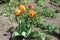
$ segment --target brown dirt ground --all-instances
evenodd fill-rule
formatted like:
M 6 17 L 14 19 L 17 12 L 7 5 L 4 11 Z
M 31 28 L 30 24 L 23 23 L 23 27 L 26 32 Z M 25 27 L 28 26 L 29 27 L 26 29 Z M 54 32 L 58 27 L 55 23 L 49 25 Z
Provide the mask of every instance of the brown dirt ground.
M 0 15 L 0 40 L 9 40 L 10 37 L 10 33 L 9 32 L 7 33 L 7 30 L 9 30 L 9 28 L 11 28 L 11 27 L 16 27 L 16 23 L 13 22 L 11 23 L 9 20 L 8 17 L 5 17 Z M 45 18 L 47 20 L 48 23 L 51 23 L 54 24 L 54 26 L 58 26 L 59 27 L 60 26 L 60 13 L 57 13 L 58 14 L 58 17 L 57 18 L 51 19 L 51 18 Z M 45 4 L 48 5 L 51 10 L 55 10 L 56 7 L 52 5 L 51 5 L 48 3 L 48 0 L 45 1 Z M 36 3 L 35 4 L 33 0 L 29 0 L 30 4 L 36 8 L 40 9 L 40 7 L 39 6 L 36 6 L 37 4 Z M 52 40 L 58 40 L 56 37 L 52 36 Z M 8 34 L 6 35 L 6 34 Z M 60 39 L 59 40 L 60 40 Z

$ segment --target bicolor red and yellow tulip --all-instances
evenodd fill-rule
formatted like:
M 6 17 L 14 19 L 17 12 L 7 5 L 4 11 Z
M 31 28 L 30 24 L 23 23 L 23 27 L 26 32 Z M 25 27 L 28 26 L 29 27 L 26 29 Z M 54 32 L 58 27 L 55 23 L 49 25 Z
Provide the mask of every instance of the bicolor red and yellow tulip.
M 35 16 L 34 15 L 34 10 L 29 10 L 28 15 L 31 17 Z

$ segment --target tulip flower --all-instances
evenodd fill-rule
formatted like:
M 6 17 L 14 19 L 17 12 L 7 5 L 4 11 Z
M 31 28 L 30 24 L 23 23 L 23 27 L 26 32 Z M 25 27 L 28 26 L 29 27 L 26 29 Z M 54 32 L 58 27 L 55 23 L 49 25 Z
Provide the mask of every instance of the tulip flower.
M 20 11 L 21 12 L 17 7 L 14 12 L 15 12 L 15 15 L 20 15 Z
M 28 8 L 31 9 L 33 7 L 30 5 L 28 5 Z
M 19 9 L 20 7 L 21 12 L 25 12 L 25 6 L 23 4 L 19 4 Z
M 31 17 L 35 16 L 34 15 L 34 10 L 29 10 L 28 15 Z

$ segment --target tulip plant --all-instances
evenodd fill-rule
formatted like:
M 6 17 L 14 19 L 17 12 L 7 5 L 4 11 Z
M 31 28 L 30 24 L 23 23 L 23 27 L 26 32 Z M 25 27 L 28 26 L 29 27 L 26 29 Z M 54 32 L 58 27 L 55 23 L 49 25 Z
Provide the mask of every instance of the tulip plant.
M 49 0 L 52 2 L 57 3 L 57 0 Z
M 60 7 L 58 7 L 55 11 L 56 13 L 60 13 Z
M 0 3 L 6 3 L 10 1 L 11 0 L 0 0 Z
M 40 10 L 40 14 L 43 16 L 47 17 L 56 18 L 57 16 L 57 14 L 53 11 L 50 10 L 48 6 L 44 6 L 42 10 Z
M 38 31 L 33 30 L 33 25 L 36 25 L 40 28 L 46 30 L 52 34 L 57 31 L 59 32 L 57 32 L 60 36 L 60 31 L 59 33 L 60 29 L 58 29 L 51 24 L 47 24 L 44 22 L 40 21 L 41 17 L 42 13 L 43 15 L 42 11 L 40 11 L 39 10 L 34 8 L 30 5 L 27 6 L 27 7 L 23 4 L 19 4 L 17 8 L 14 10 L 15 18 L 16 21 L 18 25 L 14 31 L 12 33 L 12 37 L 14 40 L 16 36 L 23 36 L 23 39 L 21 40 L 25 40 L 30 38 L 31 40 L 31 38 L 39 40 L 48 40 L 46 39 L 45 38 L 45 34 L 40 30 L 36 30 Z M 43 11 L 44 12 L 46 12 L 46 10 Z M 45 17 L 47 15 L 46 13 Z M 51 17 L 53 16 L 52 14 Z M 48 11 L 48 10 L 47 9 L 47 11 Z M 50 13 L 49 14 L 50 16 Z
M 55 26 L 50 23 L 51 24 L 47 24 L 44 22 L 40 22 L 36 24 L 39 25 L 37 26 L 43 30 L 45 30 L 51 34 L 58 33 L 56 34 L 60 35 L 60 28 L 56 28 Z
M 43 4 L 44 0 L 35 0 L 35 1 L 39 6 L 43 6 Z
M 60 0 L 50 0 L 50 1 L 55 3 L 60 2 Z
M 35 10 L 34 11 L 31 5 L 30 6 L 29 4 L 27 9 L 24 4 L 19 4 L 17 8 L 16 8 L 14 12 L 16 21 L 18 25 L 15 30 L 12 34 L 12 38 L 14 38 L 19 35 L 21 36 L 21 35 L 25 38 L 22 38 L 26 40 L 27 38 L 31 38 L 29 39 L 33 38 L 39 40 L 44 40 L 46 38 L 44 36 L 45 34 L 39 30 L 35 31 L 34 32 L 32 28 L 33 26 L 33 25 L 39 22 L 40 18 L 39 12 L 38 14 Z

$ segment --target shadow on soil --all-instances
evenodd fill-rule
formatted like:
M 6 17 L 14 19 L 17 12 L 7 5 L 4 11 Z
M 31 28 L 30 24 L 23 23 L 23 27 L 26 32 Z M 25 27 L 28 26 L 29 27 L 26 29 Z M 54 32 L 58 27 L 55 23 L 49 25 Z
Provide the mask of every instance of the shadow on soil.
M 10 35 L 12 35 L 12 31 L 14 27 L 12 27 L 8 29 L 7 34 L 9 31 Z M 11 36 L 9 39 L 9 40 L 13 40 Z
M 51 34 L 49 31 L 48 34 L 53 36 L 59 39 L 60 40 L 60 35 L 55 32 Z
M 58 35 L 55 31 L 54 34 L 50 34 L 58 38 L 59 39 L 60 39 L 60 35 Z

